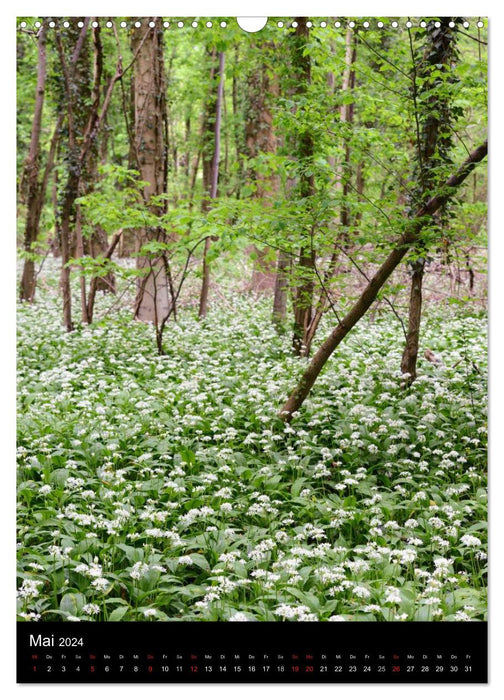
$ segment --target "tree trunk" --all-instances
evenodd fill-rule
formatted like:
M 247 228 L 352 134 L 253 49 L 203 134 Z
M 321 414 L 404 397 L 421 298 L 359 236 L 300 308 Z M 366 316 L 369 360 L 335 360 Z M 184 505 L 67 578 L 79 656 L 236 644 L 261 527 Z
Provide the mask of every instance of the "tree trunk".
M 132 47 L 136 56 L 134 93 L 135 99 L 135 127 L 134 131 L 135 147 L 141 179 L 147 182 L 144 188 L 144 197 L 146 204 L 154 214 L 161 215 L 164 207 L 150 203 L 151 197 L 162 194 L 165 190 L 165 162 L 169 145 L 165 141 L 165 127 L 166 111 L 163 42 L 163 30 L 159 25 L 159 19 L 148 17 L 142 23 L 142 27 L 134 30 Z M 169 312 L 170 304 L 169 287 L 162 255 L 146 256 L 140 254 L 137 258 L 137 269 L 145 270 L 144 276 L 139 283 L 135 305 L 135 318 L 156 323 Z M 137 231 L 136 252 L 140 252 L 143 245 L 152 240 L 166 241 L 166 236 L 160 226 L 152 229 L 141 229 Z M 156 26 L 146 31 L 146 27 L 150 21 L 156 21 Z
M 46 78 L 46 32 L 45 25 L 42 25 L 38 35 L 38 67 L 35 105 L 29 152 L 26 160 L 24 178 L 27 189 L 27 213 L 24 236 L 24 244 L 25 256 L 20 289 L 20 300 L 32 302 L 35 294 L 35 267 L 33 257 L 33 247 L 38 238 L 40 217 L 45 190 L 39 184 L 40 137 Z
M 87 315 L 88 323 L 92 323 L 94 311 L 94 303 L 99 280 L 101 278 L 94 277 L 91 279 L 87 304 Z M 109 260 L 112 256 L 117 245 L 121 239 L 124 231 L 121 229 L 114 235 L 110 244 L 104 254 L 104 260 Z
M 224 66 L 225 60 L 223 52 L 219 52 L 219 79 L 215 111 L 214 152 L 211 163 L 210 178 L 210 189 L 209 194 L 210 200 L 214 200 L 217 196 L 217 192 L 219 173 L 221 122 L 224 82 Z M 207 313 L 209 285 L 210 285 L 210 268 L 208 260 L 208 253 L 210 246 L 210 238 L 206 237 L 203 258 L 203 272 L 199 306 L 199 318 L 204 318 Z M 210 203 L 208 203 L 206 208 L 210 208 Z M 205 168 L 205 159 L 204 161 L 204 170 Z
M 68 332 L 73 330 L 70 278 L 71 236 L 75 219 L 74 203 L 79 193 L 79 185 L 82 172 L 82 161 L 79 155 L 79 148 L 76 135 L 80 135 L 85 131 L 86 117 L 84 111 L 86 100 L 87 75 L 89 71 L 86 41 L 88 32 L 89 18 L 85 18 L 83 26 L 79 31 L 76 25 L 72 25 L 66 30 L 65 39 L 70 50 L 74 47 L 70 64 L 67 64 L 65 49 L 60 35 L 56 33 L 56 40 L 64 79 L 65 95 L 65 112 L 68 134 L 66 179 L 61 206 L 61 250 L 62 264 L 60 280 L 63 300 L 63 324 Z
M 272 72 L 275 46 L 271 41 L 261 46 L 262 51 L 259 55 L 259 65 L 252 63 L 247 81 L 245 135 L 246 156 L 252 160 L 263 154 L 275 154 L 277 149 L 277 139 L 273 126 L 272 102 L 279 96 L 279 80 Z M 258 247 L 254 245 L 252 249 L 255 253 L 250 288 L 255 291 L 262 291 L 270 289 L 275 285 L 276 271 L 271 248 L 267 246 Z M 246 178 L 255 184 L 255 196 L 265 208 L 271 207 L 271 199 L 278 193 L 279 179 L 276 174 L 264 174 L 261 169 L 251 165 Z
M 102 91 L 103 61 L 103 47 L 100 34 L 100 27 L 92 27 L 93 45 L 93 79 L 91 97 L 92 109 L 97 115 Z M 88 152 L 86 172 L 87 176 L 86 192 L 91 193 L 99 178 L 98 171 L 98 164 L 101 148 L 106 140 L 104 137 L 105 131 L 101 139 L 102 143 L 94 142 Z M 106 235 L 101 227 L 96 225 L 87 244 L 83 246 L 83 251 L 95 258 L 105 253 L 109 247 Z M 111 271 L 104 276 L 96 279 L 96 290 L 115 293 L 115 275 Z M 89 319 L 89 302 L 86 306 L 86 315 Z
M 294 413 L 300 408 L 325 364 L 334 351 L 352 329 L 364 315 L 376 298 L 379 291 L 407 253 L 410 247 L 417 242 L 419 234 L 429 218 L 445 204 L 478 163 L 487 155 L 487 141 L 473 151 L 455 174 L 448 179 L 440 189 L 441 193 L 433 197 L 415 213 L 415 217 L 408 222 L 405 233 L 399 238 L 398 243 L 372 278 L 356 303 L 322 344 L 314 356 L 298 384 L 293 391 L 278 416 L 285 422 L 290 422 Z
M 295 355 L 300 356 L 306 344 L 307 333 L 312 317 L 312 307 L 315 277 L 315 253 L 312 243 L 313 233 L 313 226 L 310 235 L 310 240 L 301 246 L 294 274 L 297 279 L 297 283 L 293 296 L 293 306 L 294 316 L 292 346 Z M 311 62 L 310 53 L 306 52 L 309 35 L 309 29 L 307 25 L 307 18 L 296 18 L 297 24 L 292 41 L 292 57 L 293 69 L 296 79 L 294 94 L 302 99 L 307 93 L 311 78 Z M 305 129 L 298 137 L 296 147 L 296 156 L 302 167 L 299 179 L 299 195 L 305 202 L 305 209 L 308 210 L 310 206 L 309 202 L 314 193 L 314 175 L 305 173 L 313 161 L 314 149 L 313 137 L 309 129 Z
M 413 96 L 417 129 L 417 169 L 418 185 L 412 197 L 414 206 L 424 202 L 432 189 L 437 185 L 435 172 L 443 161 L 447 162 L 451 142 L 450 127 L 451 117 L 449 99 L 444 89 L 440 95 L 437 89 L 441 79 L 431 77 L 431 72 L 440 70 L 444 73 L 448 70 L 456 56 L 456 31 L 449 27 L 450 17 L 441 18 L 441 26 L 437 29 L 432 20 L 427 27 L 427 45 L 423 56 L 416 67 L 413 54 Z M 422 305 L 422 292 L 425 264 L 423 247 L 421 243 L 415 247 L 418 258 L 412 264 L 412 269 L 409 310 L 408 330 L 401 363 L 401 371 L 409 376 L 408 380 L 410 384 L 415 381 L 417 374 Z M 417 91 L 417 78 L 420 78 L 420 87 Z M 441 81 L 441 89 L 445 87 Z M 444 135 L 442 129 L 449 134 Z
M 278 251 L 275 282 L 272 320 L 273 324 L 278 332 L 283 332 L 286 319 L 287 303 L 288 281 L 288 272 L 290 264 L 290 257 L 285 251 Z
M 401 370 L 403 374 L 409 374 L 410 382 L 416 378 L 416 367 L 419 344 L 420 329 L 422 305 L 422 284 L 423 280 L 425 263 L 423 259 L 414 262 L 411 283 L 410 294 L 408 328 L 406 343 L 403 353 L 401 364 Z

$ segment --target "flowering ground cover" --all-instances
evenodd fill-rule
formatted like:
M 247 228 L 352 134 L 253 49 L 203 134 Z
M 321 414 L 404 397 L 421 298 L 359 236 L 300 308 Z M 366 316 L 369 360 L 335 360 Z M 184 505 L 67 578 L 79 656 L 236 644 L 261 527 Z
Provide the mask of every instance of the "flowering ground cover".
M 166 329 L 166 356 L 157 357 L 151 326 L 132 322 L 130 309 L 113 312 L 104 320 L 67 334 L 60 326 L 60 303 L 52 289 L 40 286 L 37 304 L 20 307 L 18 366 L 19 373 L 18 604 L 20 619 L 66 620 L 480 620 L 486 617 L 486 320 L 482 312 L 452 309 L 428 310 L 421 340 L 443 363 L 420 362 L 419 379 L 408 389 L 398 372 L 402 346 L 400 327 L 391 314 L 362 322 L 333 357 L 300 412 L 287 427 L 275 416 L 306 361 L 291 356 L 289 336 L 278 336 L 270 324 L 270 302 L 234 294 L 214 306 L 203 323 L 189 310 Z M 105 309 L 110 299 L 99 299 L 99 308 Z

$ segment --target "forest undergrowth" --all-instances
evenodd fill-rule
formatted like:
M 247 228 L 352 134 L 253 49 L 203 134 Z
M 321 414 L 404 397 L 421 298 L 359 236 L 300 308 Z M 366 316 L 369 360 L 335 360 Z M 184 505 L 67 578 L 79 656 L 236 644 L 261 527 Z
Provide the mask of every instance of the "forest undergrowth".
M 22 620 L 83 620 L 480 620 L 486 618 L 486 316 L 471 307 L 427 309 L 421 340 L 441 362 L 434 364 L 420 358 L 418 380 L 408 388 L 399 372 L 402 344 L 398 320 L 388 311 L 360 323 L 330 360 L 311 395 L 289 426 L 277 419 L 278 410 L 308 360 L 291 356 L 290 334 L 278 335 L 271 325 L 269 300 L 227 290 L 202 321 L 189 309 L 166 328 L 164 357 L 156 354 L 153 328 L 148 324 L 131 322 L 131 309 L 113 310 L 106 319 L 67 333 L 62 327 L 56 287 L 41 282 L 34 305 L 22 304 L 19 309 L 18 392 L 18 532 L 19 565 L 18 614 Z M 97 317 L 110 305 L 110 296 L 98 296 Z

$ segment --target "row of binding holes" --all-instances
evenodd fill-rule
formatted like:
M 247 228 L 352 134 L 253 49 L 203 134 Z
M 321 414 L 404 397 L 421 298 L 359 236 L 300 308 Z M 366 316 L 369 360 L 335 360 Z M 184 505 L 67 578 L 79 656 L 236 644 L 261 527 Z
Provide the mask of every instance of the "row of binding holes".
M 129 24 L 125 21 L 121 21 L 118 25 L 122 28 L 126 28 L 129 26 L 133 26 L 138 29 L 142 26 L 146 26 L 147 23 L 136 21 Z M 182 28 L 188 25 L 182 21 L 171 23 L 165 20 L 162 24 L 164 28 L 167 28 L 175 26 Z M 223 21 L 216 23 L 208 20 L 205 24 L 206 28 L 211 28 L 215 24 L 223 28 L 227 27 L 227 22 Z M 112 28 L 115 24 L 110 20 L 104 23 L 107 28 Z M 71 25 L 69 21 L 65 21 L 61 23 L 63 27 L 67 28 Z M 191 27 L 195 28 L 199 26 L 199 24 L 196 20 L 190 23 Z M 92 27 L 97 28 L 101 23 L 94 21 L 90 23 Z M 39 20 L 34 23 L 35 28 L 39 28 L 43 25 Z M 25 28 L 29 25 L 23 20 L 20 24 L 20 28 Z M 152 28 L 156 27 L 156 22 L 150 21 L 147 25 Z M 53 20 L 48 23 L 49 27 L 53 28 L 57 25 Z M 77 21 L 77 27 L 82 28 L 85 24 L 81 21 Z
M 337 28 L 344 26 L 351 28 L 357 28 L 359 24 L 352 20 L 347 23 L 335 21 L 333 25 Z M 164 28 L 175 26 L 182 28 L 188 25 L 181 20 L 173 24 L 166 20 L 162 23 Z M 227 21 L 215 22 L 209 20 L 204 24 L 208 28 L 212 28 L 215 24 L 224 29 L 227 25 Z M 329 23 L 325 21 L 315 22 L 307 21 L 305 25 L 309 28 L 314 26 L 327 27 Z M 287 24 L 280 20 L 276 23 L 278 28 L 282 28 L 286 26 L 295 28 L 299 25 L 295 20 Z M 363 21 L 360 26 L 365 29 L 371 28 L 370 21 Z M 380 29 L 385 28 L 386 24 L 382 21 L 378 21 L 375 26 Z M 137 21 L 129 25 L 138 28 L 142 27 L 142 22 Z M 393 28 L 398 28 L 400 24 L 396 21 L 392 21 L 389 25 Z M 110 20 L 104 23 L 107 28 L 113 28 L 113 22 Z M 404 23 L 408 29 L 414 26 L 412 22 L 408 20 Z M 129 23 L 122 21 L 119 24 L 121 28 L 127 28 Z M 427 22 L 423 20 L 418 24 L 423 28 L 427 27 Z M 34 23 L 35 28 L 39 28 L 43 25 L 39 20 Z M 481 21 L 477 21 L 476 26 L 481 29 L 485 24 Z M 194 28 L 199 26 L 198 21 L 194 21 L 189 24 Z M 27 28 L 27 23 L 23 20 L 20 24 L 20 28 Z M 467 29 L 471 24 L 467 21 L 463 21 L 463 27 Z M 54 28 L 57 24 L 53 21 L 49 21 L 48 26 Z M 64 20 L 63 27 L 67 28 L 70 26 L 70 22 Z M 96 28 L 101 23 L 94 21 L 90 24 Z M 156 26 L 156 22 L 152 21 L 147 24 L 152 28 Z M 85 25 L 79 20 L 76 25 L 81 28 Z M 452 28 L 456 26 L 453 21 L 448 24 Z M 441 27 L 440 22 L 436 21 L 434 26 Z

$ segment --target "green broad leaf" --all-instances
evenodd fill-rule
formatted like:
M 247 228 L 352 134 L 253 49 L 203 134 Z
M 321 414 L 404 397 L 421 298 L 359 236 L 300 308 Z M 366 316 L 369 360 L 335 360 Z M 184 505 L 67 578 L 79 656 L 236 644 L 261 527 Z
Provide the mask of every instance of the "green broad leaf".
M 60 610 L 76 617 L 78 613 L 82 608 L 86 601 L 85 597 L 80 593 L 66 593 L 62 598 L 60 602 Z
M 135 563 L 139 561 L 143 561 L 144 557 L 144 550 L 140 548 L 136 548 L 130 545 L 120 543 L 115 546 L 119 549 L 125 553 L 127 558 L 130 563 Z
M 114 622 L 122 620 L 131 608 L 128 606 L 122 606 L 116 608 L 110 613 L 108 617 L 109 621 Z
M 209 570 L 210 566 L 206 558 L 201 554 L 196 553 L 192 553 L 188 556 L 190 556 L 194 564 L 200 568 L 204 570 Z
M 64 468 L 56 469 L 50 473 L 49 479 L 51 483 L 60 486 L 64 486 L 67 480 L 70 475 L 70 471 Z
M 295 497 L 299 496 L 300 493 L 303 488 L 303 487 L 307 482 L 308 480 L 304 477 L 300 477 L 292 484 L 291 491 L 292 496 Z

